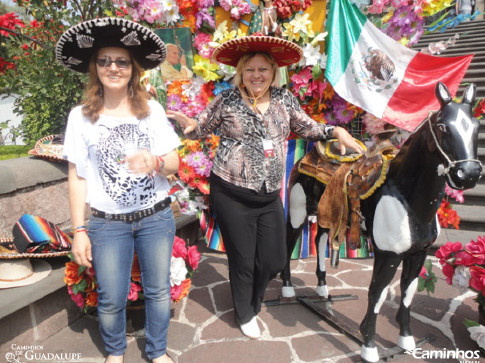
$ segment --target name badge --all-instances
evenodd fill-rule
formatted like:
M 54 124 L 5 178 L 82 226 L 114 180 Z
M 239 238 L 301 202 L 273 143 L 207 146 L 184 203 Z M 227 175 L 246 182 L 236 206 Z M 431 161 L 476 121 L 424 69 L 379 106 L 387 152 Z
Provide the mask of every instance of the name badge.
M 271 140 L 263 139 L 263 146 L 265 157 L 269 158 L 275 156 L 274 149 L 273 141 Z

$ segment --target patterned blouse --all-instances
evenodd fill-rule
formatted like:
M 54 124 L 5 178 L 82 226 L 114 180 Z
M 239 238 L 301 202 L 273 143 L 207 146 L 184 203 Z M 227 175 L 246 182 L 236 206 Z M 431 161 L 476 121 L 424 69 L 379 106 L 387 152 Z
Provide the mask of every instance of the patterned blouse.
M 220 137 L 220 143 L 213 161 L 212 172 L 225 180 L 238 186 L 261 192 L 264 183 L 267 192 L 272 192 L 281 188 L 281 182 L 285 168 L 285 142 L 291 131 L 307 140 L 314 141 L 331 137 L 334 127 L 318 123 L 307 115 L 291 92 L 282 88 L 272 88 L 270 105 L 264 115 L 260 115 L 244 102 L 238 88 L 222 91 L 197 118 L 198 124 L 197 128 L 186 136 L 191 139 L 199 139 L 208 136 L 217 130 Z M 266 158 L 263 146 L 263 140 L 271 140 L 274 148 L 274 156 Z

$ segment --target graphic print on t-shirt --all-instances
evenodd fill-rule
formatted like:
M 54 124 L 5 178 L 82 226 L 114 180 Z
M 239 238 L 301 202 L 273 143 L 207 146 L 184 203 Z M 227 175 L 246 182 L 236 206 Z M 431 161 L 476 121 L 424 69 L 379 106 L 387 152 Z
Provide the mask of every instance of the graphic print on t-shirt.
M 133 124 L 127 123 L 110 128 L 105 125 L 99 125 L 101 135 L 99 140 L 97 152 L 98 166 L 98 171 L 105 191 L 114 202 L 123 207 L 152 204 L 155 199 L 154 189 L 155 185 L 153 179 L 144 174 L 138 176 L 130 172 L 124 161 L 125 157 L 139 150 L 145 149 L 150 150 L 150 141 L 146 131 L 147 127 L 146 122 L 142 121 L 138 124 Z

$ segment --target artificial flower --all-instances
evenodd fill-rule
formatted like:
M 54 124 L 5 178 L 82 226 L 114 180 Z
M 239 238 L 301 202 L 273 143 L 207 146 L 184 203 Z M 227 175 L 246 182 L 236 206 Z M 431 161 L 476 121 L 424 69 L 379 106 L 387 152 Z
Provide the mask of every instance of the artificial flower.
M 459 229 L 460 218 L 459 217 L 456 211 L 451 207 L 449 202 L 448 201 L 444 199 L 441 203 L 437 213 L 439 223 L 443 227 L 453 226 L 454 228 Z
M 485 308 L 485 236 L 479 236 L 476 241 L 472 240 L 463 248 L 462 242 L 448 242 L 437 250 L 435 255 L 439 260 L 442 270 L 448 284 L 452 284 L 462 289 L 466 287 L 478 293 L 475 301 Z
M 187 247 L 185 241 L 175 235 L 171 263 L 172 269 L 170 278 L 171 284 L 171 295 L 173 301 L 178 301 L 187 295 L 191 284 L 191 278 L 194 272 L 198 267 L 200 259 L 200 253 L 195 245 Z M 66 263 L 64 280 L 67 286 L 68 292 L 71 298 L 78 306 L 86 311 L 90 307 L 97 307 L 98 299 L 97 287 L 94 269 L 88 269 L 77 265 L 70 254 L 71 261 Z M 131 275 L 130 288 L 127 300 L 132 303 L 139 303 L 144 300 L 143 289 L 141 283 L 140 269 L 137 255 L 135 254 L 132 266 Z
M 481 349 L 485 349 L 485 326 L 484 326 L 480 324 L 477 326 L 472 326 L 467 328 L 470 334 L 471 339 L 475 340 Z
M 283 32 L 283 36 L 285 36 L 290 41 L 296 40 L 298 42 L 301 36 L 305 40 L 307 39 L 315 36 L 315 35 L 312 29 L 312 22 L 308 19 L 309 15 L 308 13 L 302 15 L 298 13 L 295 16 L 293 20 L 288 23 L 284 23 L 283 25 L 285 29 Z
M 485 98 L 483 99 L 481 99 L 477 104 L 474 109 L 474 117 L 477 118 L 482 118 L 485 113 Z
M 319 46 L 315 47 L 310 44 L 306 44 L 303 48 L 303 56 L 298 65 L 301 67 L 314 66 L 314 65 L 319 63 L 321 55 L 320 52 Z
M 213 63 L 208 59 L 202 57 L 198 55 L 194 55 L 194 60 L 195 64 L 193 68 L 193 72 L 198 75 L 202 77 L 206 81 L 214 81 L 222 77 L 216 72 L 219 68 L 217 64 Z

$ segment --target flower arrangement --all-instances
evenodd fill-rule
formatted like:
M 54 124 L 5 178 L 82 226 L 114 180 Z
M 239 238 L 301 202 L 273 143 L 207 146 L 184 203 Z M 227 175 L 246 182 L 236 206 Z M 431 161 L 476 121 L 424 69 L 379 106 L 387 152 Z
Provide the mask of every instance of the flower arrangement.
M 273 5 L 276 9 L 278 18 L 283 19 L 288 19 L 292 17 L 294 13 L 299 13 L 306 10 L 313 2 L 310 0 L 273 0 Z
M 192 275 L 197 268 L 201 257 L 196 245 L 188 247 L 183 239 L 175 236 L 171 262 L 171 273 L 170 277 L 171 285 L 171 298 L 173 302 L 178 302 L 188 294 L 191 284 L 191 279 Z M 97 284 L 94 269 L 78 265 L 74 260 L 72 254 L 69 254 L 71 261 L 66 263 L 64 279 L 71 299 L 81 308 L 86 311 L 91 307 L 96 307 L 98 301 Z M 144 299 L 143 290 L 141 283 L 141 274 L 137 255 L 135 254 L 132 266 L 130 288 L 128 299 L 128 304 L 142 304 Z
M 463 247 L 462 242 L 448 242 L 437 250 L 435 255 L 439 260 L 443 274 L 445 275 L 447 283 L 455 286 L 463 291 L 469 289 L 477 293 L 475 300 L 478 304 L 480 312 L 485 313 L 485 235 L 477 237 L 477 240 L 472 240 Z M 476 341 L 480 348 L 485 349 L 485 327 L 477 322 L 467 319 L 464 323 L 471 335 L 471 338 Z
M 199 211 L 207 208 L 207 197 L 209 193 L 209 184 L 208 179 L 212 165 L 212 161 L 219 143 L 219 137 L 213 134 L 209 137 L 201 140 L 186 140 L 182 141 L 182 146 L 178 151 L 180 159 L 179 174 L 180 181 L 184 183 L 182 189 L 174 194 L 177 198 L 181 207 L 182 213 L 189 214 L 194 214 Z

